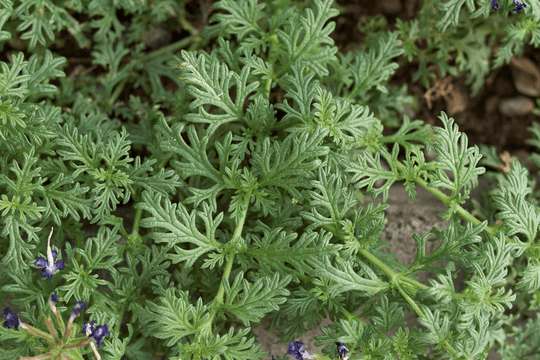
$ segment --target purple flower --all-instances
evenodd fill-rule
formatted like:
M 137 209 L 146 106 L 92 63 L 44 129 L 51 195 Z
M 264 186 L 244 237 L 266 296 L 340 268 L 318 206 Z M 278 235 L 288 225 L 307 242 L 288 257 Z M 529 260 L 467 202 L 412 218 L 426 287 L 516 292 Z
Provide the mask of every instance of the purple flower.
M 55 293 L 51 295 L 50 299 L 49 300 L 49 305 L 51 309 L 51 310 L 56 318 L 59 319 L 60 316 L 58 312 L 54 303 L 57 302 L 58 302 L 58 296 L 56 290 Z
M 348 348 L 345 347 L 346 344 L 344 343 L 335 342 L 338 348 L 338 354 L 341 358 L 342 357 L 346 356 L 349 352 Z
M 5 309 L 4 314 L 7 320 L 3 327 L 10 328 L 13 326 L 17 327 L 18 329 L 19 323 L 18 315 L 14 313 L 12 314 L 11 315 L 10 311 L 9 307 Z
M 81 332 L 82 333 L 88 336 L 90 336 L 94 328 L 93 329 L 93 324 L 97 321 L 95 320 L 94 320 L 90 323 L 85 323 Z M 89 334 L 88 332 L 89 330 Z
M 73 324 L 74 320 L 76 317 L 80 312 L 85 305 L 85 303 L 83 302 L 78 302 L 77 301 L 76 306 L 71 315 L 68 322 L 66 329 L 66 334 L 70 335 L 69 334 L 71 331 Z
M 90 323 L 86 323 L 86 321 L 82 331 L 83 335 L 84 334 L 95 339 L 97 343 L 98 348 L 100 348 L 102 344 L 103 338 L 104 337 L 110 335 L 109 332 L 109 328 L 108 324 L 107 324 L 94 328 L 93 325 L 95 323 L 95 319 Z
M 514 4 L 515 6 L 516 4 L 516 8 L 512 10 L 518 13 L 520 13 L 524 10 L 522 9 L 527 7 L 527 5 L 523 4 L 522 4 L 517 0 L 513 0 Z M 492 9 L 495 11 L 499 9 L 500 7 L 501 6 L 497 4 L 498 0 L 490 0 L 491 2 Z
M 523 4 L 522 4 L 517 0 L 515 0 L 513 1 L 516 6 L 516 8 L 512 10 L 518 13 L 520 13 L 524 10 L 522 9 L 527 7 L 527 5 Z
M 71 318 L 74 318 L 79 314 L 83 307 L 84 307 L 87 305 L 83 302 L 78 302 L 77 301 L 76 306 L 72 313 Z
M 64 269 L 64 260 L 60 260 L 57 262 L 55 262 L 57 256 L 57 252 L 51 249 L 50 244 L 50 240 L 53 234 L 53 230 L 52 228 L 48 239 L 47 252 L 47 260 L 42 257 L 38 257 L 35 262 L 35 266 L 40 267 L 45 267 L 41 272 L 42 277 L 46 278 L 46 280 L 50 279 L 53 275 L 55 271 Z
M 42 333 L 38 332 L 36 332 L 35 328 L 27 326 L 23 322 L 19 321 L 18 316 L 17 314 L 11 314 L 9 308 L 5 308 L 4 314 L 7 320 L 6 325 L 5 323 L 3 327 L 10 328 L 13 326 L 20 328 L 26 331 L 35 336 L 43 338 L 47 340 L 51 339 L 52 341 L 52 337 L 49 336 L 49 338 Z
M 292 355 L 295 359 L 299 360 L 306 359 L 314 359 L 314 357 L 307 352 L 308 351 L 302 349 L 304 343 L 300 341 L 298 342 L 294 340 L 290 342 L 287 354 Z

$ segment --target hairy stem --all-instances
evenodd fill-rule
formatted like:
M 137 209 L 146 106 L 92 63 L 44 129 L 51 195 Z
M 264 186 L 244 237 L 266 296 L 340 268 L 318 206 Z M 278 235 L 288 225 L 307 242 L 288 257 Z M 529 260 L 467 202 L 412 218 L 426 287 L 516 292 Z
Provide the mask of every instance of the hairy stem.
M 200 331 L 199 336 L 203 336 L 207 334 L 211 331 L 211 325 L 214 318 L 221 304 L 223 304 L 224 291 L 223 280 L 220 284 L 220 286 L 212 305 L 212 310 L 209 318 L 202 326 Z M 241 236 L 247 213 L 252 192 L 251 188 L 247 193 L 243 199 L 243 207 L 241 216 L 236 227 L 233 236 L 233 240 Z M 223 279 L 228 282 L 234 259 L 234 252 L 227 257 L 227 263 L 223 275 Z
M 438 198 L 449 207 L 452 199 L 450 196 L 448 196 L 438 189 L 433 187 L 429 187 L 427 182 L 422 178 L 418 175 L 414 180 L 418 184 Z M 482 222 L 469 213 L 469 212 L 458 205 L 456 209 L 457 209 L 456 214 L 462 218 L 471 222 L 475 226 L 479 225 Z M 485 230 L 493 236 L 497 236 L 497 229 L 486 225 Z M 396 165 L 399 171 L 403 171 L 404 165 L 400 161 L 396 161 Z M 514 241 L 506 236 L 506 242 L 514 243 Z

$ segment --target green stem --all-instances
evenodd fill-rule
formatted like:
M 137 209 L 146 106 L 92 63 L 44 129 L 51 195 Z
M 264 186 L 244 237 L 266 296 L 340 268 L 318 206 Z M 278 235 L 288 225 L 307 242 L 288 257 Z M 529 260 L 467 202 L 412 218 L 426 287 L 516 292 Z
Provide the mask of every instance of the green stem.
M 344 308 L 342 311 L 347 321 L 351 321 L 353 320 L 366 324 L 366 322 L 361 319 L 359 314 L 352 314 L 346 310 Z
M 386 265 L 364 248 L 362 248 L 358 251 L 373 264 L 378 267 L 387 275 L 390 280 L 391 283 L 394 283 L 398 276 L 398 274 L 396 273 Z
M 472 293 L 461 293 L 457 294 L 453 294 L 453 297 L 457 299 L 458 298 L 466 298 L 472 300 L 478 300 L 478 296 Z
M 208 334 L 211 330 L 211 325 L 220 305 L 223 304 L 224 291 L 223 280 L 220 282 L 220 287 L 213 302 L 212 307 L 213 308 L 208 319 L 199 329 L 199 336 L 203 336 Z M 243 209 L 238 223 L 235 229 L 233 236 L 233 240 L 234 240 L 241 236 L 247 213 L 252 192 L 252 189 L 250 189 L 243 200 Z M 228 281 L 234 260 L 234 253 L 232 253 L 227 259 L 226 267 L 223 276 L 224 281 Z
M 450 203 L 452 199 L 441 191 L 433 187 L 429 187 L 426 181 L 418 175 L 415 177 L 414 181 L 438 198 L 448 207 L 451 205 Z M 482 222 L 460 206 L 456 206 L 456 214 L 462 218 L 471 222 L 475 226 L 479 225 Z M 412 299 L 403 291 L 397 282 L 396 285 L 402 294 L 417 313 L 421 317 L 425 318 Z M 498 228 L 487 226 L 483 229 L 493 236 L 497 236 Z M 454 298 L 471 298 L 471 294 L 454 294 Z M 453 354 L 457 353 L 455 351 L 447 341 L 444 341 L 445 347 Z M 396 165 L 399 171 L 403 172 L 404 166 L 400 161 L 396 161 Z M 515 243 L 515 241 L 505 236 L 506 242 Z M 410 283 L 412 280 L 405 277 L 402 279 Z
M 134 61 L 134 63 L 142 64 L 147 63 L 154 59 L 167 54 L 171 54 L 175 52 L 180 49 L 187 47 L 190 43 L 199 40 L 191 36 L 186 37 L 181 40 L 161 48 L 151 52 Z
M 398 281 L 395 285 L 401 294 L 413 309 L 418 315 L 418 316 L 422 318 L 426 318 L 425 316 L 414 300 L 412 300 L 406 291 L 405 292 L 399 283 Z
M 401 276 L 399 279 L 400 281 L 410 283 L 408 284 L 414 285 L 414 286 L 423 290 L 426 290 L 430 288 L 430 287 L 423 284 L 419 282 L 409 278 L 405 276 Z
M 137 235 L 140 233 L 138 232 L 139 226 L 139 222 L 141 218 L 142 214 L 142 209 L 136 209 L 135 214 L 134 222 L 132 230 L 132 237 L 133 235 Z
M 398 281 L 406 282 L 422 290 L 426 290 L 430 287 L 419 282 L 414 280 L 395 272 L 386 265 L 371 253 L 365 249 L 362 248 L 358 251 L 373 264 L 378 267 L 387 275 L 391 282 Z M 345 235 L 342 232 L 333 230 L 328 230 L 333 232 L 337 237 L 341 238 Z
M 267 81 L 266 87 L 266 91 L 268 96 L 268 100 L 270 100 L 270 94 L 272 81 L 271 79 Z
M 365 249 L 361 248 L 359 251 L 363 256 L 380 269 L 389 277 L 391 284 L 397 288 L 401 294 L 420 317 L 425 318 L 425 316 L 421 310 L 418 306 L 403 289 L 400 284 L 401 279 L 406 279 L 406 277 L 401 277 L 381 261 Z M 456 354 L 456 350 L 446 341 L 444 341 L 444 346 L 452 355 Z M 417 283 L 417 282 L 411 279 L 408 279 L 407 282 L 411 284 Z M 428 287 L 422 284 L 418 283 L 423 289 L 427 289 Z
M 111 97 L 108 102 L 108 106 L 112 106 L 118 97 L 121 93 L 128 81 L 128 78 L 125 78 L 120 82 L 111 95 Z
M 415 311 L 418 315 L 420 317 L 425 319 L 426 317 L 416 303 L 409 296 L 402 288 L 399 283 L 400 282 L 396 282 L 396 286 L 399 291 L 409 304 Z M 454 355 L 458 352 L 448 343 L 449 342 L 445 340 L 444 339 L 443 344 L 447 350 L 452 354 L 450 355 Z
M 441 200 L 447 207 L 451 206 L 451 202 L 452 198 L 448 196 L 438 189 L 433 187 L 429 187 L 427 182 L 422 178 L 419 175 L 413 180 L 425 189 Z M 482 222 L 468 212 L 459 205 L 456 208 L 456 214 L 462 218 L 471 222 L 475 226 L 479 225 Z M 497 229 L 486 225 L 485 230 L 493 236 L 496 236 L 498 231 Z M 396 161 L 396 165 L 399 171 L 403 173 L 404 165 L 400 161 Z M 506 236 L 506 241 L 511 243 L 515 243 L 515 241 L 507 237 Z

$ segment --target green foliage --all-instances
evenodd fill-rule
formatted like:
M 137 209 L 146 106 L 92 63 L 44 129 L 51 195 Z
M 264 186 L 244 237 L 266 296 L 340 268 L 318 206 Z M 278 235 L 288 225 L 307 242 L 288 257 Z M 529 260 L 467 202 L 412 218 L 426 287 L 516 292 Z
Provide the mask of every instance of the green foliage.
M 413 77 L 429 89 L 431 78 L 465 74 L 474 94 L 480 91 L 489 72 L 493 44 L 501 42 L 492 67 L 500 66 L 522 50 L 525 41 L 537 47 L 540 4 L 532 0 L 524 13 L 509 17 L 510 2 L 494 14 L 488 1 L 424 2 L 418 19 L 397 22 L 397 31 L 381 31 L 384 18 L 360 26 L 369 33 L 360 49 L 341 54 L 331 37 L 339 13 L 331 0 L 294 1 L 223 0 L 214 4 L 209 26 L 198 28 L 188 22 L 190 7 L 176 1 L 119 2 L 74 0 L 65 5 L 49 1 L 0 0 L 0 48 L 9 50 L 0 65 L 0 303 L 8 303 L 21 320 L 18 329 L 0 326 L 0 359 L 35 357 L 53 350 L 76 359 L 91 358 L 89 346 L 46 342 L 50 316 L 68 315 L 74 302 L 85 302 L 87 320 L 110 326 L 99 352 L 104 359 L 263 359 L 268 354 L 261 350 L 254 331 L 265 318 L 282 343 L 296 341 L 328 315 L 333 322 L 316 341 L 326 355 L 315 354 L 316 359 L 337 359 L 336 342 L 347 344 L 349 359 L 425 359 L 431 350 L 434 358 L 485 359 L 490 348 L 496 348 L 506 360 L 538 355 L 538 324 L 540 256 L 537 241 L 540 219 L 533 175 L 514 158 L 508 171 L 496 172 L 502 163 L 493 148 L 469 146 L 467 137 L 443 111 L 439 128 L 399 114 L 416 103 L 405 85 L 390 85 L 390 80 L 405 58 L 419 62 Z M 413 201 L 419 184 L 448 208 L 440 217 L 450 222 L 447 229 L 412 235 L 417 248 L 412 264 L 402 264 L 383 238 L 391 186 L 401 182 Z M 470 212 L 462 207 L 482 174 L 496 184 Z M 79 67 L 60 55 L 65 44 L 79 46 L 89 60 Z M 46 281 L 36 257 L 47 259 L 53 255 L 62 268 Z M 421 328 L 406 328 L 405 313 L 415 313 Z M 540 125 L 534 124 L 530 144 L 540 149 Z M 428 285 L 418 282 L 419 270 L 434 274 Z M 73 331 L 80 334 L 84 323 L 74 315 Z M 453 280 L 464 275 L 465 289 L 458 289 Z M 55 309 L 47 303 L 55 291 L 59 298 Z M 434 150 L 438 157 L 428 162 L 424 153 Z M 513 323 L 520 317 L 525 318 L 525 330 Z M 383 135 L 384 127 L 397 127 L 392 135 Z M 171 42 L 173 30 L 186 36 Z M 54 228 L 50 249 L 47 235 Z M 530 156 L 539 165 L 540 154 Z M 428 242 L 438 242 L 430 252 Z
M 484 84 L 491 70 L 509 63 L 512 57 L 522 55 L 525 42 L 538 47 L 540 39 L 540 30 L 537 25 L 540 20 L 540 3 L 535 0 L 526 2 L 527 6 L 523 12 L 518 14 L 512 11 L 516 6 L 512 1 L 499 1 L 500 9 L 493 12 L 490 1 L 456 0 L 441 2 L 437 0 L 423 1 L 419 17 L 408 21 L 396 19 L 400 38 L 403 42 L 404 54 L 410 62 L 418 63 L 418 70 L 412 77 L 413 81 L 421 80 L 424 87 L 428 89 L 432 86 L 431 79 L 444 78 L 449 74 L 455 77 L 466 75 L 466 84 L 471 86 L 472 97 L 478 95 Z M 431 71 L 431 64 L 436 65 L 437 72 Z M 421 40 L 428 45 L 424 47 L 419 46 Z

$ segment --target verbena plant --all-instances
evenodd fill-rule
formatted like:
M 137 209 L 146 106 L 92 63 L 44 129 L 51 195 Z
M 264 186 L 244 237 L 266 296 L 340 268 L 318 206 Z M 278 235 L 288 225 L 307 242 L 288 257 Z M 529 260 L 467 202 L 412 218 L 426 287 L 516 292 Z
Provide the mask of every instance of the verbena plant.
M 334 29 L 332 0 L 314 0 L 313 5 L 280 0 L 263 2 L 222 0 L 214 5 L 213 24 L 200 32 L 187 22 L 185 8 L 172 1 L 145 2 L 72 1 L 63 8 L 50 1 L 0 1 L 1 47 L 17 32 L 22 33 L 18 41 L 32 54 L 27 62 L 24 53 L 9 54 L 9 63 L 1 62 L 0 91 L 0 205 L 2 230 L 0 280 L 5 325 L 0 328 L 0 359 L 122 359 L 259 359 L 264 357 L 253 331 L 265 317 L 294 358 L 347 359 L 484 359 L 492 346 L 507 360 L 540 355 L 540 318 L 533 313 L 539 308 L 540 266 L 537 232 L 540 221 L 533 178 L 516 159 L 501 161 L 493 148 L 468 147 L 467 137 L 443 112 L 439 117 L 443 126 L 433 128 L 404 116 L 396 134 L 383 136 L 384 115 L 413 102 L 405 87 L 397 89 L 386 85 L 398 65 L 391 60 L 401 55 L 419 56 L 416 49 L 398 39 L 417 25 L 400 24 L 400 31 L 373 34 L 367 44 L 368 50 L 340 54 L 329 36 Z M 395 255 L 379 251 L 389 245 L 382 237 L 390 185 L 402 181 L 412 200 L 418 183 L 448 207 L 441 217 L 449 222 L 448 229 L 412 236 L 418 253 L 411 265 L 400 264 Z M 438 25 L 443 33 L 461 17 L 483 15 L 485 24 L 496 23 L 519 45 L 530 31 L 537 38 L 540 4 L 535 0 L 511 22 L 507 17 L 516 2 L 495 2 L 466 0 L 468 15 L 462 0 L 440 3 Z M 88 69 L 61 80 L 66 60 L 48 49 L 58 45 L 54 34 L 65 28 L 81 48 L 92 47 L 93 63 L 105 71 L 94 77 Z M 144 28 L 179 21 L 189 37 L 147 53 Z M 322 354 L 309 354 L 299 339 L 328 314 L 333 322 L 316 341 L 325 347 Z M 470 213 L 461 207 L 483 173 L 497 184 Z M 128 218 L 112 215 L 120 201 L 133 207 L 133 227 L 126 230 Z M 403 328 L 404 311 L 416 313 L 422 328 Z M 171 53 L 189 46 L 192 51 L 207 45 L 217 35 L 212 53 L 183 51 L 180 59 Z M 457 292 L 453 283 L 459 270 L 466 272 L 466 289 Z M 96 236 L 84 239 L 83 218 L 99 228 Z M 417 271 L 427 271 L 438 276 L 427 285 L 418 282 Z M 117 15 L 117 9 L 132 15 L 128 33 Z M 144 95 L 130 95 L 128 105 L 117 99 L 130 88 Z M 532 145 L 540 148 L 540 127 L 534 125 Z M 426 254 L 426 241 L 441 240 L 436 250 Z M 424 150 L 437 152 L 435 161 L 425 161 Z M 84 33 L 95 27 L 92 41 Z M 540 165 L 540 156 L 534 153 L 531 159 Z M 507 45 L 504 56 L 517 50 Z M 373 200 L 382 195 L 382 203 L 375 206 Z M 66 324 L 63 316 L 74 308 Z M 525 319 L 525 329 L 514 322 Z M 508 313 L 516 304 L 520 312 Z M 516 336 L 513 345 L 506 336 Z

